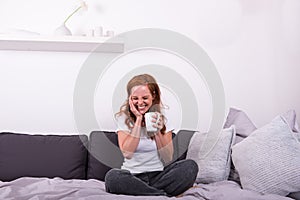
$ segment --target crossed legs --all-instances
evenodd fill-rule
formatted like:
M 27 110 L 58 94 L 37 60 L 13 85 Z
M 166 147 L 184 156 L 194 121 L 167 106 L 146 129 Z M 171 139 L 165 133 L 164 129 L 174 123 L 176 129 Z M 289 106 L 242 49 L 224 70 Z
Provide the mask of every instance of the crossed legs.
M 112 193 L 116 194 L 135 195 L 143 195 L 147 196 L 158 195 L 177 196 L 185 191 L 189 188 L 193 186 L 195 180 L 198 172 L 198 165 L 192 160 L 187 159 L 175 162 L 165 167 L 163 171 L 157 172 L 147 172 L 135 175 L 131 174 L 128 170 L 116 169 L 111 169 L 106 175 L 105 179 L 106 191 Z

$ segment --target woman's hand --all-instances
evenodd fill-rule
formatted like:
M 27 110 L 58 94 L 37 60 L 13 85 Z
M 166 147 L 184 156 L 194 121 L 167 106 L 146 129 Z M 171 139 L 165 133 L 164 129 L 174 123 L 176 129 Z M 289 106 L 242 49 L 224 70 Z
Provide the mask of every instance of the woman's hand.
M 143 115 L 138 111 L 133 103 L 131 95 L 129 97 L 129 103 L 130 109 L 132 112 L 136 117 L 137 118 L 143 117 Z
M 156 112 L 156 115 L 153 115 L 152 118 L 153 118 L 152 120 L 153 124 L 154 122 L 153 127 L 157 128 L 157 132 L 161 132 L 160 131 L 164 126 L 164 122 L 163 117 L 160 113 Z
M 156 134 L 160 134 L 161 133 L 161 129 L 164 127 L 164 123 L 163 118 L 161 114 L 157 112 L 155 112 L 155 114 L 150 116 L 152 117 L 151 122 L 153 123 L 152 126 L 157 129 L 155 132 L 151 132 L 147 131 L 147 133 L 148 137 L 152 137 L 156 135 Z

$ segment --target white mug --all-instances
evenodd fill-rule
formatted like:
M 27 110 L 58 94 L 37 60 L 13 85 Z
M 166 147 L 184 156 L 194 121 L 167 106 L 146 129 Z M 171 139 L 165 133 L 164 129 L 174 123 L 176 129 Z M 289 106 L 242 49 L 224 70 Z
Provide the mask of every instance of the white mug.
M 160 118 L 161 114 L 157 112 L 148 112 L 146 113 L 145 114 L 145 123 L 147 132 L 156 132 L 158 131 L 156 127 L 152 126 L 154 125 L 158 125 Z M 152 122 L 153 119 L 155 119 L 151 116 L 156 115 L 157 117 L 157 118 L 156 122 Z

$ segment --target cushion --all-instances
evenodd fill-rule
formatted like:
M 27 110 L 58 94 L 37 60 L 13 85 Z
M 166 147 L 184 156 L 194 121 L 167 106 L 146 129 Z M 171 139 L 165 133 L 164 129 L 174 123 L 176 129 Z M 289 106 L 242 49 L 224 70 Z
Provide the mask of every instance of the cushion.
M 124 158 L 119 148 L 118 142 L 118 138 L 116 132 L 104 131 L 93 131 L 90 135 L 89 152 L 88 156 L 87 173 L 87 179 L 96 179 L 104 181 L 106 173 L 113 168 L 120 168 L 123 162 Z M 173 138 L 174 152 L 174 156 L 173 154 L 174 161 L 178 160 L 185 159 L 186 153 L 188 146 L 189 141 L 195 131 L 180 130 L 176 136 L 175 133 L 172 133 Z
M 32 135 L 4 132 L 0 134 L 0 181 L 10 181 L 24 176 L 35 177 L 46 177 L 51 178 L 56 177 L 60 177 L 64 179 L 86 179 L 86 168 L 87 150 L 85 146 L 88 142 L 87 136 L 83 135 Z
M 224 128 L 228 128 L 232 125 L 235 125 L 236 131 L 236 135 L 235 144 L 240 142 L 249 135 L 255 130 L 256 130 L 256 126 L 254 124 L 249 118 L 247 114 L 243 111 L 235 108 L 230 108 L 229 112 L 226 119 L 224 126 Z M 234 181 L 238 183 L 240 183 L 239 175 L 233 164 L 231 162 L 231 168 L 230 172 L 229 177 L 228 179 Z
M 224 126 L 224 128 L 228 128 L 232 125 L 235 125 L 236 133 L 237 137 L 237 141 L 234 143 L 238 143 L 239 142 L 244 138 L 248 136 L 255 130 L 256 130 L 256 127 L 253 122 L 252 122 L 244 111 L 234 108 L 230 108 L 229 112 L 226 119 Z
M 89 152 L 88 156 L 87 175 L 87 179 L 97 179 L 103 181 L 107 172 L 112 168 L 120 168 L 123 162 L 124 158 L 119 148 L 118 143 L 118 138 L 116 132 L 104 131 L 94 131 L 90 133 Z
M 288 110 L 288 111 L 280 116 L 284 117 L 288 124 L 292 130 L 294 132 L 299 133 L 300 131 L 299 132 L 299 127 L 297 123 L 296 113 L 295 110 Z
M 194 134 L 189 145 L 187 156 L 188 159 L 193 159 L 198 165 L 199 169 L 196 180 L 197 183 L 211 183 L 213 182 L 227 180 L 229 175 L 230 169 L 230 161 L 231 147 L 233 144 L 235 137 L 235 130 L 234 125 L 230 127 L 222 130 L 219 134 L 215 144 L 209 149 L 205 149 L 203 144 L 205 143 L 208 137 L 208 133 L 202 133 L 198 132 Z
M 192 137 L 196 131 L 188 130 L 179 130 L 176 135 L 174 133 L 173 136 L 173 141 L 174 151 L 173 160 L 176 161 L 182 160 L 187 158 L 186 157 L 187 153 L 189 144 Z
M 232 156 L 233 162 L 240 176 L 241 183 L 243 188 L 263 193 L 271 193 L 285 196 L 291 192 L 295 192 L 300 191 L 300 143 L 294 136 L 294 134 L 288 124 L 282 116 L 278 116 L 268 124 L 258 129 L 241 142 L 233 146 L 232 151 Z
M 296 200 L 300 200 L 300 190 L 299 192 L 291 193 L 287 196 L 290 197 Z

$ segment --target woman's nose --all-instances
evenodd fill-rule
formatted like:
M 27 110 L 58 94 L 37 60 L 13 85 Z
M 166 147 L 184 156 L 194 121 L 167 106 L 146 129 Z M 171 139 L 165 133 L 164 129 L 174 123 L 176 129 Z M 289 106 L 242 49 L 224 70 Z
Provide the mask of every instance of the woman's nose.
M 138 101 L 138 104 L 142 104 L 143 102 L 142 98 L 141 100 L 140 98 Z

